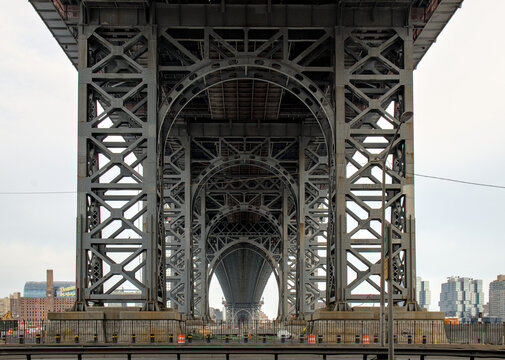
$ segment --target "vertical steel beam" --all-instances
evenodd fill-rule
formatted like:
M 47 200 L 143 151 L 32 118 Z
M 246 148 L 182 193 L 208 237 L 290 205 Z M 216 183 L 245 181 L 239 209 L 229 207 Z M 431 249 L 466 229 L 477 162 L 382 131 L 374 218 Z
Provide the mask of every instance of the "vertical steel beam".
M 298 242 L 297 265 L 297 274 L 296 315 L 299 317 L 303 318 L 306 310 L 305 306 L 306 278 L 305 249 L 305 184 L 306 180 L 305 167 L 305 151 L 306 140 L 300 135 L 298 142 L 298 204 L 297 208 L 298 210 Z
M 85 133 L 85 126 L 88 120 L 88 97 L 87 84 L 85 80 L 85 75 L 88 62 L 87 58 L 88 52 L 88 39 L 83 26 L 79 30 L 78 44 L 79 48 L 78 79 L 78 149 L 77 154 L 78 158 L 77 171 L 77 231 L 76 254 L 77 263 L 76 266 L 76 300 L 77 310 L 84 310 L 86 303 L 86 296 L 85 292 L 88 284 L 87 268 L 87 252 L 84 243 L 84 237 L 87 229 L 87 193 L 88 189 L 85 185 L 87 176 L 87 162 L 88 154 L 87 137 Z
M 329 289 L 334 288 L 334 294 L 329 294 L 328 297 L 332 296 L 337 310 L 345 310 L 347 307 L 346 288 L 347 282 L 347 266 L 346 255 L 344 246 L 346 229 L 346 194 L 348 190 L 346 182 L 346 162 L 345 143 L 347 134 L 346 130 L 345 107 L 345 71 L 344 62 L 345 58 L 344 43 L 345 38 L 344 29 L 341 27 L 335 27 L 335 80 L 335 136 L 336 142 L 335 147 L 336 151 L 335 158 L 336 186 L 336 213 L 333 219 L 336 223 L 334 227 L 335 231 L 332 247 L 329 251 L 334 253 L 332 257 L 336 263 L 333 267 L 335 272 L 334 277 L 335 284 L 328 284 Z
M 283 218 L 282 225 L 282 260 L 280 282 L 281 280 L 280 289 L 279 304 L 278 308 L 279 318 L 283 320 L 287 319 L 288 315 L 288 275 L 289 271 L 288 262 L 289 234 L 288 236 L 289 224 L 289 210 L 288 205 L 289 195 L 289 191 L 285 186 L 283 189 L 283 197 L 282 214 Z
M 157 133 L 158 135 L 157 122 L 157 90 L 158 86 L 157 79 L 157 27 L 153 25 L 145 27 L 144 33 L 147 38 L 147 67 L 143 77 L 143 81 L 147 88 L 147 122 L 146 126 L 147 136 L 147 158 L 143 165 L 143 189 L 147 194 L 147 200 L 145 204 L 147 211 L 143 218 L 144 228 L 150 241 L 151 255 L 146 258 L 146 272 L 149 276 L 147 286 L 148 287 L 147 306 L 147 310 L 156 310 L 165 306 L 166 300 L 165 267 L 165 243 L 164 234 L 158 233 L 158 220 L 159 222 L 158 206 L 161 201 L 159 189 L 162 185 L 158 183 L 158 156 L 157 152 L 158 144 Z
M 416 294 L 416 265 L 415 261 L 416 257 L 415 238 L 415 207 L 414 184 L 414 148 L 413 119 L 402 125 L 401 132 L 401 136 L 404 140 L 405 144 L 405 153 L 404 157 L 405 165 L 405 178 L 403 187 L 403 191 L 406 195 L 406 240 L 403 245 L 407 252 L 406 264 L 407 286 L 408 290 L 407 299 L 407 306 L 412 310 L 417 309 Z M 414 112 L 413 83 L 413 71 L 414 71 L 412 26 L 403 30 L 401 34 L 404 42 L 404 64 L 405 70 L 402 76 L 402 82 L 404 85 L 404 111 Z
M 209 285 L 207 275 L 207 260 L 206 251 L 207 253 L 206 244 L 207 239 L 206 222 L 206 190 L 205 188 L 201 191 L 200 200 L 199 225 L 200 235 L 197 240 L 198 256 L 198 261 L 194 270 L 199 277 L 195 282 L 195 294 L 192 295 L 195 299 L 199 298 L 200 299 L 196 307 L 195 312 L 205 319 L 209 320 Z
M 193 290 L 193 263 L 192 259 L 193 255 L 192 238 L 192 193 L 191 184 L 192 180 L 191 175 L 191 137 L 186 137 L 184 144 L 185 151 L 184 152 L 185 173 L 184 194 L 185 203 L 184 214 L 184 240 L 186 272 L 184 288 L 184 304 L 180 311 L 186 314 L 190 318 L 194 313 Z

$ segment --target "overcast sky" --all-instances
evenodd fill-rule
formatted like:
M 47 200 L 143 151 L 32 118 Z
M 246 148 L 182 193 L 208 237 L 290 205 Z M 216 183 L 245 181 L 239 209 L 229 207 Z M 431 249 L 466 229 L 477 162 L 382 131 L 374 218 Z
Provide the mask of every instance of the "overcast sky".
M 505 55 L 501 26 L 505 5 L 504 0 L 466 0 L 421 62 L 415 73 L 415 173 L 505 186 L 503 140 L 505 122 L 501 89 L 505 76 L 503 62 Z M 76 191 L 76 117 L 77 73 L 27 0 L 4 3 L 0 15 L 0 150 L 2 162 L 0 192 L 55 191 Z M 417 274 L 431 282 L 432 310 L 438 309 L 440 285 L 448 276 L 457 275 L 484 279 L 486 300 L 489 282 L 505 271 L 505 238 L 503 234 L 505 189 L 472 186 L 416 177 Z M 55 280 L 75 280 L 75 232 L 76 194 L 29 195 L 10 195 L 0 194 L 0 298 L 22 290 L 25 282 L 31 280 L 44 280 L 46 268 L 54 269 Z M 274 300 L 264 308 L 271 317 L 275 313 L 276 304 Z M 220 306 L 220 297 L 213 286 L 214 299 L 211 305 Z M 267 289 L 270 299 L 276 291 L 270 283 Z

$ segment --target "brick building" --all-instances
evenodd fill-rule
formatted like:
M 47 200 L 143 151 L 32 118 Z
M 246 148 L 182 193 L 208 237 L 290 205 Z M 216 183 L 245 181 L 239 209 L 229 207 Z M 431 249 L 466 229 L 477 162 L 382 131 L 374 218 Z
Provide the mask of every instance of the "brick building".
M 10 296 L 10 306 L 12 315 L 14 320 L 24 320 L 28 322 L 34 322 L 46 320 L 48 311 L 55 312 L 59 312 L 64 311 L 71 307 L 75 301 L 75 286 L 72 286 L 70 282 L 60 282 L 55 283 L 53 280 L 53 270 L 47 270 L 47 278 L 45 283 L 38 283 L 30 282 L 25 285 L 25 296 L 21 296 L 21 293 L 17 292 Z M 45 284 L 45 290 L 41 293 L 39 284 Z

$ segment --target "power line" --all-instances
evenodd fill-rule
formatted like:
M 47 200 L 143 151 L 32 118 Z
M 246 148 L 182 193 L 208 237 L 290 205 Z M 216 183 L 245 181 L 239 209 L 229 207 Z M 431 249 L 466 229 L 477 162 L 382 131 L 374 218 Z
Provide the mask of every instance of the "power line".
M 505 189 L 505 186 L 492 184 L 473 182 L 455 179 L 436 176 L 420 174 L 418 173 L 408 173 L 411 175 L 427 178 L 439 180 L 452 182 L 465 184 L 470 185 L 486 187 Z
M 456 179 L 437 176 L 421 174 L 417 173 L 407 173 L 410 175 L 437 180 L 446 181 L 464 184 L 469 185 L 494 188 L 505 189 L 505 186 L 493 184 L 474 182 Z M 0 192 L 0 195 L 40 195 L 63 194 L 75 194 L 78 192 L 76 191 L 19 191 L 17 192 Z M 278 178 L 278 175 L 273 175 L 271 176 L 243 177 L 233 179 L 229 179 L 215 182 L 208 182 L 204 184 L 211 184 L 209 185 L 218 184 L 231 183 L 235 182 L 244 181 L 258 180 L 263 179 L 271 179 Z M 297 173 L 293 173 L 290 175 L 297 175 Z M 197 186 L 197 183 L 193 184 Z

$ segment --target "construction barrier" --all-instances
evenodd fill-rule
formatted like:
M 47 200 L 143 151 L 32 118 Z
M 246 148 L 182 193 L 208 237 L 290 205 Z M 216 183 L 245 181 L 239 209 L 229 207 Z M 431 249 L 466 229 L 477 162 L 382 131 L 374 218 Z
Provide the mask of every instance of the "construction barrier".
M 178 344 L 185 344 L 186 340 L 186 338 L 185 334 L 179 334 L 178 337 Z
M 369 341 L 369 336 L 368 334 L 364 334 L 363 337 L 363 344 L 367 344 L 371 343 Z
M 309 343 L 314 344 L 316 343 L 316 335 L 314 334 L 309 334 L 308 340 L 309 338 Z

